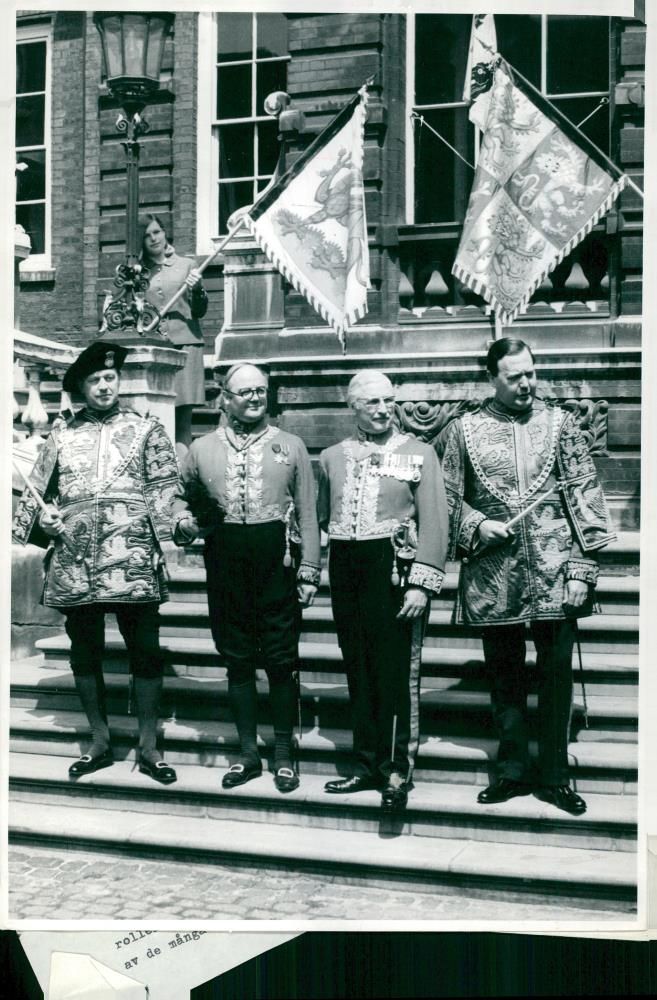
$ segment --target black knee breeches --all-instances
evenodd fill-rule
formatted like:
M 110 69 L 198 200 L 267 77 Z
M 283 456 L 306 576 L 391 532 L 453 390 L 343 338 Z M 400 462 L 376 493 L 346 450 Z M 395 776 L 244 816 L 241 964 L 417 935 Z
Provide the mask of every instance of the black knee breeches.
M 70 663 L 73 673 L 78 676 L 101 673 L 105 642 L 105 615 L 108 611 L 114 613 L 127 648 L 131 672 L 138 677 L 150 678 L 162 676 L 164 664 L 159 642 L 159 627 L 158 604 L 154 602 L 142 603 L 93 604 L 64 609 L 66 631 L 71 641 Z
M 287 567 L 283 564 L 285 549 L 285 527 L 281 521 L 252 525 L 223 524 L 206 540 L 204 554 L 207 575 L 210 621 L 214 642 L 226 665 L 230 683 L 243 684 L 253 677 L 256 667 L 261 666 L 266 670 L 270 683 L 283 682 L 296 667 L 301 620 L 301 613 L 296 590 L 296 569 L 294 565 Z

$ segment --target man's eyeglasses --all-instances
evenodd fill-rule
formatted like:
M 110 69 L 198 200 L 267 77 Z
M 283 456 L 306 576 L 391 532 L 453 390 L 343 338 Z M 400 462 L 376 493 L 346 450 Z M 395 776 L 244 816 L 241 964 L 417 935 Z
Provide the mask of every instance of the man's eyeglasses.
M 363 399 L 359 400 L 368 412 L 375 412 L 383 406 L 388 410 L 394 408 L 395 401 L 395 397 L 384 397 L 386 398 L 374 399 Z
M 259 387 L 245 388 L 236 392 L 224 388 L 223 392 L 237 397 L 243 400 L 247 400 L 255 398 L 261 399 L 265 399 L 268 391 L 267 387 Z

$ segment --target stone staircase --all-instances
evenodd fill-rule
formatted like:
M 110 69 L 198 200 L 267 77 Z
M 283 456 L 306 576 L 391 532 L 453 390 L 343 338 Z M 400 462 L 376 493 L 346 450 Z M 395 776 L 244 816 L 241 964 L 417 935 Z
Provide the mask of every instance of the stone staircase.
M 403 818 L 382 817 L 377 792 L 331 797 L 322 792 L 325 779 L 349 772 L 350 731 L 346 680 L 333 628 L 326 573 L 315 605 L 305 612 L 301 649 L 301 700 L 300 789 L 284 797 L 275 790 L 271 773 L 227 793 L 219 780 L 236 752 L 236 734 L 229 717 L 226 680 L 210 639 L 199 549 L 196 545 L 171 562 L 171 600 L 161 608 L 162 644 L 169 657 L 162 711 L 165 756 L 178 768 L 178 783 L 164 789 L 135 768 L 136 720 L 127 714 L 128 682 L 124 648 L 113 620 L 108 618 L 106 678 L 117 764 L 72 783 L 66 769 L 86 742 L 86 726 L 68 667 L 68 639 L 63 635 L 39 641 L 37 655 L 11 665 L 10 840 L 108 848 L 325 871 L 343 879 L 368 879 L 508 898 L 556 899 L 567 908 L 592 907 L 630 913 L 636 902 L 636 811 L 638 695 L 638 534 L 624 533 L 604 554 L 599 598 L 603 613 L 579 623 L 588 705 L 588 729 L 584 723 L 582 694 L 577 670 L 570 750 L 574 782 L 589 804 L 585 816 L 574 818 L 530 796 L 487 808 L 476 803 L 477 791 L 488 782 L 494 743 L 480 641 L 471 631 L 449 625 L 457 568 L 450 565 L 445 590 L 433 606 L 423 656 L 420 747 L 415 786 Z M 272 738 L 264 672 L 259 682 L 262 753 L 269 760 Z

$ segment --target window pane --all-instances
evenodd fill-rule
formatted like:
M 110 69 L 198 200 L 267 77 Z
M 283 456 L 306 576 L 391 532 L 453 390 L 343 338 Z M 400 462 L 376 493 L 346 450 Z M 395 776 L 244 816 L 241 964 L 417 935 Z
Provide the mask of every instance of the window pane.
M 426 128 L 417 124 L 415 128 L 415 222 L 420 223 L 449 222 L 463 218 L 473 178 L 473 171 Z M 442 135 L 472 163 L 474 162 L 474 129 L 467 117 L 467 108 L 424 112 L 425 120 Z
M 44 119 L 45 97 L 42 95 L 38 96 L 16 98 L 16 146 L 19 147 L 43 144 L 44 138 Z
M 269 56 L 286 55 L 288 51 L 288 30 L 287 17 L 283 14 L 259 14 L 257 16 L 257 56 L 261 58 Z
M 547 75 L 548 94 L 609 90 L 609 19 L 604 17 L 566 16 L 549 16 L 548 21 L 548 45 Z
M 217 57 L 219 62 L 243 59 L 252 59 L 252 14 L 234 14 L 222 14 L 218 16 L 218 50 Z
M 219 188 L 219 233 L 227 233 L 227 221 L 231 214 L 238 208 L 249 206 L 254 202 L 253 181 L 248 181 L 232 184 L 220 183 Z
M 275 91 L 285 91 L 287 83 L 287 62 L 283 61 L 260 63 L 256 64 L 256 114 L 261 116 L 264 112 L 264 100 L 271 93 Z
M 45 175 L 46 155 L 45 150 L 19 153 L 16 161 L 26 164 L 28 168 L 16 173 L 17 189 L 17 201 L 45 199 Z
M 43 203 L 38 205 L 17 205 L 16 210 L 16 222 L 23 227 L 30 237 L 31 241 L 31 252 L 33 255 L 45 253 L 45 207 Z
M 509 63 L 539 89 L 541 82 L 541 15 L 495 15 L 495 21 L 499 51 Z M 561 56 L 566 58 L 566 50 L 562 50 Z
M 415 90 L 415 104 L 427 104 L 461 101 L 463 92 L 464 78 L 472 19 L 472 15 L 417 15 L 415 21 L 416 43 Z
M 258 155 L 257 174 L 260 175 L 272 175 L 278 161 L 279 151 L 278 132 L 277 123 L 273 121 L 258 124 Z
M 601 107 L 581 128 L 582 132 L 604 152 L 608 154 L 609 150 L 609 107 Z M 592 98 L 581 98 L 554 100 L 553 102 L 566 117 L 577 125 L 599 104 L 599 98 Z
M 220 67 L 217 71 L 217 118 L 235 118 L 248 117 L 252 115 L 251 100 L 251 76 L 252 68 L 251 64 Z
M 46 56 L 46 43 L 42 42 L 18 44 L 16 48 L 16 94 L 45 90 Z
M 254 172 L 254 161 L 253 148 L 254 144 L 253 125 L 243 123 L 236 125 L 221 126 L 219 130 L 220 176 L 223 179 L 234 177 L 245 177 L 252 176 Z

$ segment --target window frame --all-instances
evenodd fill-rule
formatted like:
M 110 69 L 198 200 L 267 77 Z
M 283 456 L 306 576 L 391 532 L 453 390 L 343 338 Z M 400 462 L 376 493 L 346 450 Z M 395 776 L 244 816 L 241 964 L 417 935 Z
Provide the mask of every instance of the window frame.
M 257 90 L 256 74 L 252 69 L 259 64 L 270 62 L 290 62 L 291 56 L 257 57 L 257 18 L 258 14 L 277 13 L 271 10 L 198 12 L 198 139 L 197 162 L 197 253 L 209 252 L 213 245 L 227 234 L 219 231 L 219 208 L 221 183 L 251 182 L 264 185 L 272 174 L 262 175 L 255 170 L 258 144 L 257 123 L 273 121 L 266 113 L 237 118 L 223 118 L 217 115 L 216 101 L 217 85 L 217 70 L 218 66 L 247 65 L 251 67 L 251 107 L 253 111 Z M 254 170 L 252 175 L 221 180 L 220 171 L 219 131 L 223 125 L 254 125 L 253 149 L 254 153 Z M 217 57 L 218 45 L 218 18 L 229 13 L 249 13 L 252 18 L 251 49 L 248 59 L 219 61 Z
M 463 220 L 456 219 L 439 223 L 424 222 L 415 220 L 415 126 L 410 113 L 417 108 L 421 112 L 436 109 L 450 109 L 467 107 L 466 101 L 458 101 L 419 105 L 415 103 L 416 14 L 411 14 L 407 24 L 406 63 L 406 134 L 405 205 L 404 226 L 461 226 Z M 553 94 L 547 92 L 548 54 L 548 18 L 553 15 L 541 13 L 540 91 L 549 101 L 556 102 L 576 98 L 610 97 L 614 85 L 613 74 L 609 65 L 609 88 L 605 91 L 588 91 Z M 478 161 L 478 154 L 481 136 L 481 131 L 475 124 L 470 125 L 475 131 L 474 141 L 475 167 Z M 613 43 L 613 17 L 607 16 L 609 22 L 609 47 Z
M 40 254 L 32 253 L 20 262 L 19 269 L 21 273 L 44 271 L 52 269 L 52 159 L 53 155 L 52 136 L 52 43 L 53 39 L 52 22 L 20 25 L 16 25 L 15 48 L 20 44 L 32 44 L 45 42 L 46 50 L 44 107 L 44 143 L 37 146 L 21 147 L 25 150 L 44 148 L 46 161 L 45 175 L 44 252 Z M 14 130 L 14 145 L 15 163 L 20 162 L 19 148 L 15 144 L 15 127 Z M 14 219 L 18 202 L 16 190 L 14 200 Z M 32 203 L 41 203 L 41 199 L 35 199 Z M 14 84 L 14 98 L 16 107 L 16 92 Z

